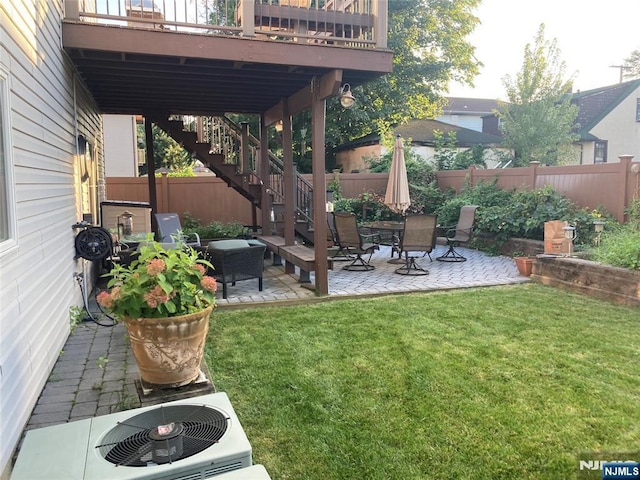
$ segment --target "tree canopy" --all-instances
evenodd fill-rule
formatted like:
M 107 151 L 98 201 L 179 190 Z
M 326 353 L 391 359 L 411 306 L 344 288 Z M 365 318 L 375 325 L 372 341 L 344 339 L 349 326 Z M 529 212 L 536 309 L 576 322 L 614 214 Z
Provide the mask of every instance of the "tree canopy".
M 578 138 L 575 132 L 578 107 L 571 104 L 572 78 L 566 79 L 566 63 L 560 59 L 560 50 L 555 39 L 548 41 L 544 37 L 545 25 L 541 24 L 536 35 L 534 45 L 526 44 L 522 68 L 514 78 L 508 75 L 503 80 L 509 103 L 501 104 L 498 113 L 502 121 L 501 126 L 505 146 L 513 149 L 515 153 L 513 166 L 524 166 L 534 161 L 552 165 L 570 162 L 575 154 L 572 144 Z
M 327 107 L 326 129 L 328 154 L 332 153 L 333 147 L 372 133 L 382 134 L 409 119 L 435 117 L 442 107 L 449 83 L 455 81 L 471 84 L 481 64 L 474 56 L 475 49 L 466 38 L 475 28 L 480 20 L 472 13 L 481 0 L 389 0 L 388 46 L 393 52 L 393 71 L 377 80 L 353 89 L 357 102 L 355 108 L 344 110 L 336 99 L 329 100 Z
M 624 64 L 625 68 L 623 72 L 623 76 L 625 80 L 630 80 L 640 78 L 640 49 L 636 49 L 631 53 L 629 57 L 625 59 Z

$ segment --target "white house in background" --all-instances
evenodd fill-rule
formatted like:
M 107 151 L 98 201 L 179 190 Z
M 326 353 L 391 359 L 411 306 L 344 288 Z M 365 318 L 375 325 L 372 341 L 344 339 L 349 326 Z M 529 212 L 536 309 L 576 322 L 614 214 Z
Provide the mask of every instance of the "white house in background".
M 1 0 L 0 5 L 0 306 L 0 429 L 0 474 L 6 479 L 12 454 L 33 407 L 69 335 L 70 305 L 82 305 L 82 296 L 74 273 L 91 270 L 91 262 L 75 258 L 73 225 L 85 216 L 98 220 L 100 199 L 102 195 L 102 120 L 91 95 L 61 48 L 62 1 L 34 2 L 30 0 Z
M 132 115 L 117 115 L 105 114 L 103 118 L 104 142 L 105 173 L 107 177 L 134 177 L 138 176 L 137 141 L 136 117 Z
M 500 136 L 499 126 L 499 120 L 494 111 L 498 109 L 498 101 L 494 99 L 471 98 L 455 97 L 448 97 L 446 106 L 443 109 L 442 115 L 437 116 L 435 120 L 492 135 Z
M 435 132 L 439 130 L 445 137 L 450 133 L 456 133 L 456 149 L 461 152 L 478 145 L 485 147 L 484 158 L 488 168 L 493 168 L 499 161 L 497 157 L 498 152 L 510 152 L 501 145 L 502 137 L 492 135 L 430 119 L 422 119 L 420 120 L 412 120 L 394 129 L 394 135 L 400 135 L 408 141 L 410 140 L 413 151 L 427 162 L 432 161 L 436 152 L 435 147 L 437 142 Z M 356 171 L 363 172 L 368 170 L 367 160 L 386 154 L 387 150 L 380 142 L 380 136 L 376 134 L 371 134 L 343 145 L 336 150 L 336 167 L 347 173 Z
M 640 159 L 640 79 L 626 82 L 573 94 L 571 102 L 579 106 L 579 112 L 577 121 L 580 125 L 578 147 L 580 151 L 580 164 L 588 164 L 614 162 L 619 162 L 619 156 L 629 154 Z

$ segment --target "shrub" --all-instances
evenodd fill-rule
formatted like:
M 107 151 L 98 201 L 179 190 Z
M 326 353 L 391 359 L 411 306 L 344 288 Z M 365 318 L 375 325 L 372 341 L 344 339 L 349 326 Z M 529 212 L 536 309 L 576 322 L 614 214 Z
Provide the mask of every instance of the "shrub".
M 591 257 L 594 260 L 611 265 L 640 271 L 640 231 L 635 229 L 629 224 L 621 228 L 610 231 L 604 231 L 602 235 L 600 246 L 592 250 Z
M 192 216 L 188 213 L 183 214 L 183 233 L 187 235 L 194 233 L 197 233 L 201 239 L 228 238 L 239 238 L 246 237 L 248 233 L 248 228 L 240 222 L 234 222 L 226 223 L 215 221 L 212 222 L 207 225 L 201 225 L 200 220 Z

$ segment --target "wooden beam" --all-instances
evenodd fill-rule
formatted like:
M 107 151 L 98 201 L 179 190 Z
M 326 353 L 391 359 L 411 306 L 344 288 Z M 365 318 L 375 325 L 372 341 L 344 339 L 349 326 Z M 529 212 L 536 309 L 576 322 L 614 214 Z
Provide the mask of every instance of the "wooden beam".
M 329 286 L 328 281 L 327 234 L 326 190 L 325 167 L 325 133 L 326 99 L 322 97 L 323 93 L 322 80 L 315 77 L 312 82 L 311 124 L 312 132 L 312 175 L 313 193 L 314 239 L 314 249 L 316 265 L 315 270 L 315 290 L 317 295 L 328 295 Z
M 319 81 L 319 99 L 324 100 L 337 95 L 341 86 L 343 74 L 343 70 L 337 69 L 329 72 L 322 77 Z M 300 112 L 311 108 L 312 97 L 311 88 L 307 86 L 293 94 L 287 99 L 289 116 Z M 266 111 L 264 116 L 267 127 L 283 120 L 283 103 L 282 100 Z

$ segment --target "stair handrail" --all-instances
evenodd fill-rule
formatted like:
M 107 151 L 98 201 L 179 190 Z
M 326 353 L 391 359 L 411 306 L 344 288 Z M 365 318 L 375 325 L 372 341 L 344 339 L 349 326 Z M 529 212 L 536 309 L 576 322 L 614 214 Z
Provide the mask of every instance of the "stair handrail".
M 185 129 L 198 133 L 199 142 L 207 142 L 211 147 L 211 153 L 223 154 L 225 164 L 232 164 L 241 167 L 241 153 L 242 127 L 225 115 L 201 117 L 191 116 L 175 116 L 182 120 Z M 302 221 L 307 222 L 311 229 L 313 223 L 313 185 L 294 169 L 294 208 L 297 218 Z M 269 180 L 268 184 L 275 203 L 284 203 L 284 162 L 272 152 L 268 150 L 269 164 Z M 248 175 L 253 183 L 263 183 L 263 179 L 257 173 L 260 140 L 249 132 L 249 165 L 250 171 L 242 171 L 243 175 Z
M 313 224 L 313 186 L 309 181 L 296 171 L 294 173 L 295 178 L 294 207 L 297 218 L 308 223 L 311 227 Z M 274 198 L 274 202 L 280 203 L 284 202 L 284 162 L 270 150 L 268 151 L 269 161 L 269 175 L 270 177 L 269 186 Z M 234 133 L 239 141 L 241 137 L 242 127 L 225 115 L 219 117 Z M 260 144 L 260 140 L 249 132 L 248 136 L 253 160 L 257 159 Z

